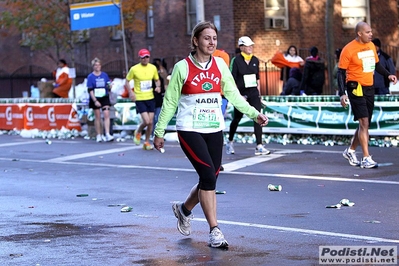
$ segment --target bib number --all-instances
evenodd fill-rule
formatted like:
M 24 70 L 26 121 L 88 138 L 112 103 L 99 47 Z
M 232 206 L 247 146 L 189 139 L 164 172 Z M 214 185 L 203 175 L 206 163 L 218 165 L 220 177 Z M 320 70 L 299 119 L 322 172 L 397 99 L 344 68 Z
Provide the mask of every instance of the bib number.
M 248 74 L 243 76 L 245 87 L 246 88 L 257 87 L 257 83 L 256 76 L 255 74 Z
M 95 88 L 94 91 L 94 96 L 97 98 L 101 98 L 105 96 L 106 96 L 106 89 L 104 88 Z
M 220 110 L 217 108 L 207 107 L 203 108 L 199 107 L 195 107 L 193 114 L 193 128 L 198 128 L 196 129 L 203 128 L 219 128 L 220 124 L 220 116 L 219 118 Z
M 152 88 L 152 81 L 150 80 L 146 80 L 148 81 L 141 81 L 140 84 L 140 89 L 142 92 L 151 90 Z

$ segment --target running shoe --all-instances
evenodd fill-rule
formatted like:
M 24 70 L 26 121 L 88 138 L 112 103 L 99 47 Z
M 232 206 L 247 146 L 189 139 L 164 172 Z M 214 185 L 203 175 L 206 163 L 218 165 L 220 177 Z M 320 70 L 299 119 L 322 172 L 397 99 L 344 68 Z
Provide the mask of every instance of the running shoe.
M 97 135 L 96 138 L 96 142 L 102 142 L 103 140 L 101 135 Z
M 209 245 L 212 247 L 217 248 L 221 248 L 228 247 L 228 243 L 225 239 L 223 234 L 219 228 L 217 227 L 215 227 L 209 234 Z
M 361 162 L 360 167 L 363 168 L 369 169 L 372 168 L 376 168 L 378 167 L 378 163 L 373 160 L 371 156 L 366 156 L 368 157 L 364 157 Z
M 114 137 L 112 135 L 108 134 L 105 136 L 105 141 L 108 142 L 115 140 L 114 139 Z
M 348 149 L 344 149 L 346 150 L 343 153 L 343 157 L 348 160 L 349 164 L 353 166 L 359 166 L 360 164 L 360 163 L 357 158 L 355 152 L 349 152 Z
M 148 142 L 145 142 L 143 145 L 143 149 L 146 150 L 153 150 L 153 146 Z
M 177 224 L 177 228 L 179 232 L 183 235 L 187 236 L 190 235 L 191 231 L 191 226 L 190 221 L 193 217 L 193 215 L 185 216 L 182 210 L 182 203 L 180 202 L 178 203 L 174 203 L 172 206 L 173 211 L 176 218 L 178 219 Z
M 136 145 L 140 145 L 141 141 L 141 133 L 137 132 L 137 128 L 134 132 L 134 136 L 133 140 Z
M 230 141 L 226 143 L 226 153 L 229 154 L 233 154 L 235 153 L 234 148 L 233 142 L 231 141 Z
M 257 145 L 257 146 L 255 150 L 255 155 L 266 155 L 270 154 L 270 151 L 267 149 L 261 144 Z

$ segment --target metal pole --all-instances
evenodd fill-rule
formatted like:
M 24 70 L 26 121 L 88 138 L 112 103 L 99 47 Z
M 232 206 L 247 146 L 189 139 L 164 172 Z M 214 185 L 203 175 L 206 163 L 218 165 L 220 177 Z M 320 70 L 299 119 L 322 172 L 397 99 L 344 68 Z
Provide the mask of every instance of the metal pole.
M 126 40 L 125 36 L 124 21 L 122 7 L 122 0 L 120 0 L 120 9 L 121 23 L 122 31 L 123 45 L 124 49 L 125 67 L 125 72 L 127 76 L 128 70 L 128 61 L 127 57 Z

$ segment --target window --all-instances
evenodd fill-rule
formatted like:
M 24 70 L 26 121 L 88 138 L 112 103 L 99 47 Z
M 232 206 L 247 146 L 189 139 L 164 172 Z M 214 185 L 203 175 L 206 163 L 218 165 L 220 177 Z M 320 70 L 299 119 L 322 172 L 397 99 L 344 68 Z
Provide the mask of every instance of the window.
M 342 9 L 341 13 L 342 19 L 342 27 L 345 29 L 354 29 L 357 23 L 363 21 L 367 22 L 368 20 L 369 9 L 368 0 L 342 0 Z
M 279 29 L 286 30 L 289 28 L 288 25 L 288 0 L 264 0 L 265 8 L 265 27 L 267 30 L 274 29 Z
M 31 33 L 27 33 L 23 32 L 21 38 L 21 40 L 20 45 L 24 47 L 27 47 L 32 46 L 34 39 L 34 35 Z
M 197 11 L 196 0 L 186 0 L 187 14 L 187 34 L 191 34 L 191 33 L 193 29 L 197 23 Z
M 149 8 L 147 12 L 147 36 L 150 37 L 154 37 L 154 21 L 153 6 L 149 6 Z
M 73 35 L 74 43 L 81 43 L 88 42 L 90 39 L 90 32 L 87 28 L 87 30 L 78 30 L 73 32 Z
M 116 41 L 122 40 L 123 38 L 123 34 L 122 30 L 117 28 L 116 26 L 112 26 L 111 29 L 111 40 Z

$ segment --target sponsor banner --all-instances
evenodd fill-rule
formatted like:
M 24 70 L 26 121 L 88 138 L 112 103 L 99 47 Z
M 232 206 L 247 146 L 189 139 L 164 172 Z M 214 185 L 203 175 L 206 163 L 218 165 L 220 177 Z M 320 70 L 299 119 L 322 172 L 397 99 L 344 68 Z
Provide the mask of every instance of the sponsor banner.
M 0 105 L 0 128 L 8 130 L 17 129 L 38 129 L 43 130 L 60 129 L 64 127 L 68 129 L 74 129 L 81 130 L 81 125 L 77 113 L 71 104 L 6 104 L 4 105 Z
M 25 104 L 0 104 L 0 129 L 8 130 L 19 129 L 23 129 L 24 127 L 24 112 Z
M 262 128 L 264 133 L 322 134 L 349 135 L 353 134 L 358 126 L 358 122 L 353 121 L 353 114 L 350 107 L 346 109 L 342 107 L 339 103 L 331 102 L 267 102 L 267 105 L 262 109 L 262 113 L 266 114 L 269 118 L 269 122 L 267 126 Z M 378 103 L 375 107 L 370 127 L 370 135 L 399 135 L 399 106 L 388 105 L 387 107 L 382 103 Z M 116 111 L 116 123 L 115 130 L 134 129 L 140 124 L 140 117 L 136 112 L 134 103 L 118 103 L 115 105 Z M 244 115 L 237 128 L 237 132 L 253 132 L 253 121 Z M 225 131 L 228 131 L 234 114 L 234 110 L 233 106 L 229 104 L 225 115 L 226 127 Z M 175 116 L 169 124 L 167 130 L 174 130 L 176 121 Z
M 359 124 L 353 121 L 353 114 L 350 107 L 344 110 L 338 102 L 266 102 L 266 106 L 261 111 L 269 117 L 269 124 L 262 129 L 264 133 L 320 134 L 337 135 L 352 135 Z M 73 103 L 0 103 L 0 129 L 10 130 L 17 129 L 31 129 L 35 128 L 43 130 L 65 128 L 80 130 L 80 122 Z M 399 136 L 399 102 L 376 102 L 370 127 L 370 135 L 383 136 Z M 131 130 L 137 128 L 141 121 L 140 115 L 136 113 L 135 102 L 119 102 L 115 105 L 116 113 L 114 124 L 114 130 Z M 238 132 L 253 132 L 253 121 L 244 115 L 237 128 Z M 228 131 L 234 114 L 234 108 L 229 104 L 225 115 L 226 127 L 224 131 Z M 167 130 L 175 130 L 176 116 L 168 124 Z M 88 106 L 80 105 L 81 109 L 88 110 Z
M 319 264 L 338 265 L 397 265 L 397 246 L 371 246 L 319 246 Z

